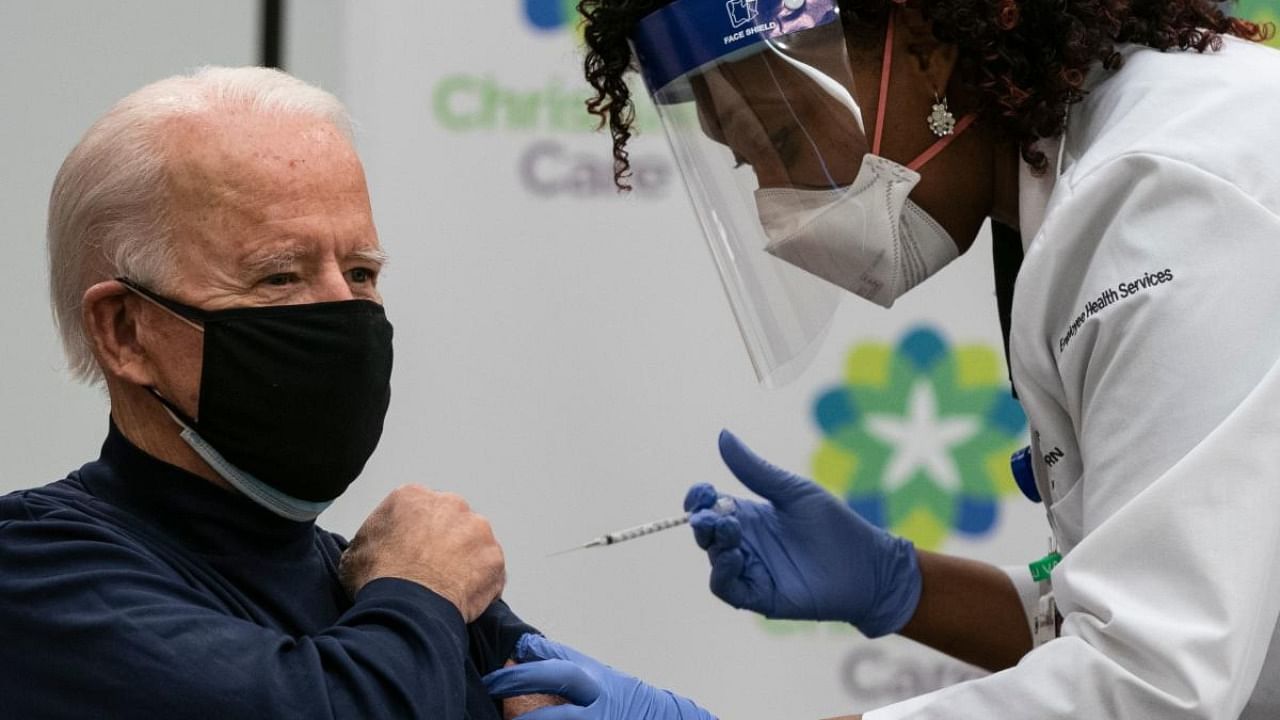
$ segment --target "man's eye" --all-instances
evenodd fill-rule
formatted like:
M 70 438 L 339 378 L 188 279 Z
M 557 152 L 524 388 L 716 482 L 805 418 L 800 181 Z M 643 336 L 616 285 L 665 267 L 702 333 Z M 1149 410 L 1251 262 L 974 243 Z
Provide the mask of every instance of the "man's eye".
M 357 283 L 371 283 L 376 279 L 377 273 L 375 270 L 369 268 L 357 267 L 348 272 L 351 281 Z
M 292 273 L 277 273 L 268 276 L 261 281 L 263 284 L 276 287 L 284 287 L 292 284 L 297 281 L 297 276 Z

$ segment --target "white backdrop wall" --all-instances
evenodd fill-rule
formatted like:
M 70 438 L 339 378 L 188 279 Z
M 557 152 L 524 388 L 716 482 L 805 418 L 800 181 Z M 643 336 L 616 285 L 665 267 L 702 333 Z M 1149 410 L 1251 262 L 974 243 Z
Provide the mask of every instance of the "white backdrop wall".
M 634 147 L 638 190 L 622 199 L 610 188 L 607 138 L 589 132 L 577 41 L 561 0 L 496 0 L 490 4 L 310 0 L 291 3 L 287 55 L 294 72 L 341 94 L 356 115 L 382 240 L 394 258 L 383 287 L 398 335 L 394 399 L 382 446 L 359 483 L 321 519 L 326 526 L 349 535 L 386 492 L 407 481 L 460 491 L 493 520 L 509 556 L 511 605 L 550 634 L 641 676 L 689 695 L 726 718 L 817 717 L 864 709 L 966 677 L 973 672 L 901 640 L 867 642 L 842 625 L 768 624 L 722 605 L 706 591 L 706 563 L 684 530 L 610 549 L 547 558 L 547 554 L 613 528 L 676 513 L 687 485 L 706 480 L 737 491 L 714 451 L 718 429 L 730 426 L 777 463 L 813 475 L 863 507 L 883 499 L 894 528 L 929 546 L 1004 563 L 1028 562 L 1044 552 L 1041 512 L 1011 490 L 1001 454 L 1019 442 L 1008 415 L 984 413 L 1006 389 L 985 238 L 945 273 L 886 312 L 849 300 L 814 366 L 793 385 L 776 392 L 757 387 L 709 257 L 658 129 L 649 121 Z M 43 232 L 46 195 L 60 161 L 91 121 L 113 101 L 146 82 L 204 63 L 244 64 L 256 60 L 256 1 L 139 0 L 123 3 L 0 1 L 0 144 L 0 201 L 10 272 L 4 285 L 0 353 L 0 491 L 48 482 L 94 456 L 105 428 L 105 404 L 97 392 L 68 383 L 46 303 Z M 868 409 L 910 420 L 909 391 L 923 388 L 935 399 L 938 417 L 980 417 L 982 433 L 946 452 L 957 471 L 950 479 L 916 471 L 891 483 L 870 469 L 902 449 L 870 436 L 860 418 Z
M 102 393 L 69 383 L 49 308 L 44 235 L 48 195 L 60 163 L 91 123 L 118 99 L 149 82 L 204 64 L 250 65 L 258 58 L 258 0 L 132 0 L 108 3 L 78 0 L 0 0 L 0 209 L 0 234 L 8 280 L 0 285 L 4 301 L 0 311 L 0 403 L 0 491 L 44 484 L 95 457 L 107 427 L 106 403 Z
M 144 84 L 206 64 L 243 65 L 259 62 L 260 0 L 127 0 L 113 3 L 94 0 L 0 0 L 0 213 L 0 238 L 9 278 L 0 288 L 0 423 L 0 454 L 5 470 L 0 475 L 0 491 L 45 483 L 95 456 L 106 429 L 107 406 L 101 392 L 69 383 L 48 303 L 44 234 L 48 195 L 60 163 L 91 123 L 116 101 Z M 289 4 L 284 59 L 297 75 L 332 90 L 340 90 L 341 0 L 309 0 Z

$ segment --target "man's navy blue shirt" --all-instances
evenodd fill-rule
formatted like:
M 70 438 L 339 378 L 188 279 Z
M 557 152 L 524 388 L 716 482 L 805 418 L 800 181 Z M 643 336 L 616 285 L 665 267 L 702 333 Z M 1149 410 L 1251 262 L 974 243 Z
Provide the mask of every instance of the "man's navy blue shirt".
M 219 718 L 410 718 L 494 720 L 502 715 L 485 693 L 479 677 L 503 665 L 521 634 L 533 632 L 500 601 L 469 627 L 452 604 L 419 584 L 389 577 L 368 583 L 352 602 L 338 580 L 337 565 L 346 541 L 314 525 L 281 519 L 240 496 L 148 455 L 128 442 L 113 425 L 99 457 L 62 481 L 0 497 L 0 716 L 18 718 L 214 717 Z

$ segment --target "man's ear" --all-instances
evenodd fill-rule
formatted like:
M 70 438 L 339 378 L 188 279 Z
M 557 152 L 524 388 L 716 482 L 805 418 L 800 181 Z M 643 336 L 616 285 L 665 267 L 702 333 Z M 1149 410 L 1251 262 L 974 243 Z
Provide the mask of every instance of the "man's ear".
M 154 385 L 156 379 L 153 365 L 139 339 L 138 326 L 144 303 L 119 281 L 110 280 L 95 284 L 86 290 L 82 298 L 82 324 L 96 359 L 104 374 L 143 387 Z
M 901 70 L 919 78 L 920 82 L 927 85 L 941 97 L 945 94 L 957 63 L 959 52 L 959 46 L 938 41 L 932 32 L 932 24 L 916 6 L 903 5 L 897 8 L 896 17 L 898 38 L 895 44 L 914 60 L 910 63 L 903 63 Z

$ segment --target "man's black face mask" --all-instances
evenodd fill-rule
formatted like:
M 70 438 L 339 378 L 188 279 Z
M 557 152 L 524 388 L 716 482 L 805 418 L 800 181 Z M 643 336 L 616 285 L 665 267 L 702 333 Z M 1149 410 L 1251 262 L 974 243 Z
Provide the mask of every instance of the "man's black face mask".
M 168 299 L 123 277 L 118 281 L 167 310 L 203 328 L 203 363 L 196 418 L 191 418 L 151 388 L 169 410 L 234 467 L 287 496 L 312 503 L 326 503 L 341 495 L 359 474 L 378 443 L 389 404 L 393 330 L 381 305 L 368 299 L 293 305 L 252 307 L 207 311 Z

